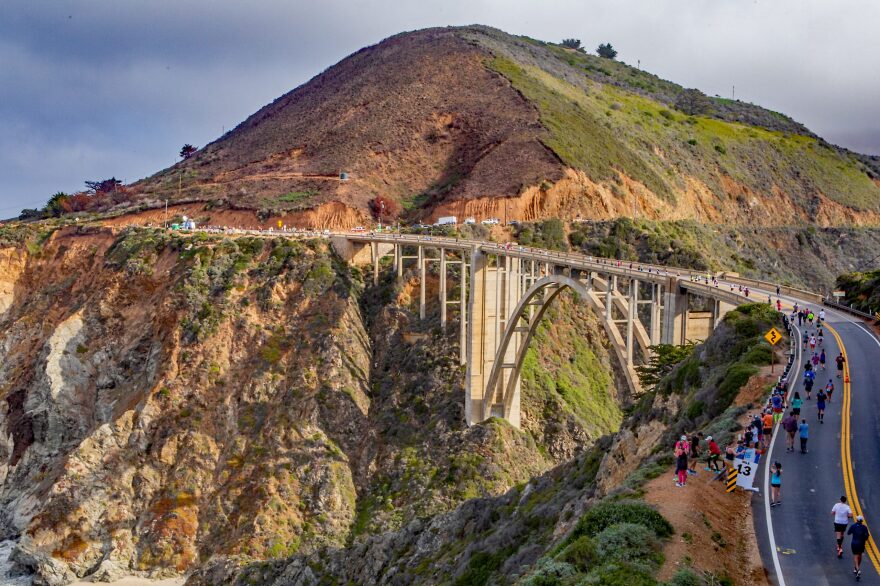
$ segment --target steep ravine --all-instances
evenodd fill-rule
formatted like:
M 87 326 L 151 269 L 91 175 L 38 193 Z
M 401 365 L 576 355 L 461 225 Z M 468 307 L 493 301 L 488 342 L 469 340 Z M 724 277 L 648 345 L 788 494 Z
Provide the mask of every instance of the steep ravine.
M 455 334 L 440 334 L 435 315 L 420 324 L 409 305 L 408 282 L 390 278 L 378 287 L 364 287 L 359 271 L 343 265 L 324 242 L 172 235 L 158 230 L 63 229 L 52 233 L 42 227 L 4 237 L 0 258 L 0 439 L 0 539 L 19 539 L 12 558 L 21 570 L 35 572 L 37 584 L 61 584 L 89 575 L 106 579 L 129 573 L 163 576 L 189 572 L 216 555 L 251 561 L 280 558 L 370 540 L 372 535 L 402 529 L 410 520 L 444 513 L 471 499 L 497 496 L 579 453 L 597 437 L 617 427 L 620 399 L 607 350 L 590 320 L 568 326 L 561 347 L 557 338 L 541 353 L 560 356 L 536 371 L 544 381 L 594 377 L 588 392 L 605 397 L 610 410 L 594 421 L 560 385 L 524 385 L 524 432 L 497 420 L 467 429 L 462 418 L 463 370 L 458 364 Z

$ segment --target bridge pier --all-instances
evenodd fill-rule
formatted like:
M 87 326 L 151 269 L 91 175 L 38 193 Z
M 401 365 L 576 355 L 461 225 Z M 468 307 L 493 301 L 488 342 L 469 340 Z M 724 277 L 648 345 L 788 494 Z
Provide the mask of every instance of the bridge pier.
M 470 318 L 468 314 L 468 305 L 467 307 L 468 297 L 467 293 L 468 287 L 468 278 L 467 251 L 461 251 L 461 276 L 459 301 L 460 305 L 460 364 L 463 365 L 467 364 L 468 355 L 467 340 L 468 325 Z
M 418 246 L 417 253 L 418 271 L 420 284 L 419 303 L 419 314 L 420 320 L 424 320 L 426 316 L 426 284 L 425 280 L 426 274 L 426 261 L 424 255 L 424 246 Z

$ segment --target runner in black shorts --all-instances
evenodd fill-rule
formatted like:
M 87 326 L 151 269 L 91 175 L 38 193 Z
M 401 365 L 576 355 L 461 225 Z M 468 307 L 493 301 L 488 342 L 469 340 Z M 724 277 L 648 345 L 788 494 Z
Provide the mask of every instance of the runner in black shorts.
M 863 517 L 860 515 L 856 517 L 856 523 L 851 525 L 847 533 L 852 535 L 851 545 L 851 549 L 854 559 L 854 564 L 853 573 L 857 581 L 860 580 L 861 574 L 860 567 L 862 558 L 869 535 L 867 527 L 865 526 Z
M 834 529 L 836 540 L 836 552 L 838 558 L 842 558 L 843 553 L 842 544 L 849 520 L 852 516 L 852 511 L 847 502 L 846 496 L 840 496 L 840 502 L 835 504 L 831 511 L 834 518 Z

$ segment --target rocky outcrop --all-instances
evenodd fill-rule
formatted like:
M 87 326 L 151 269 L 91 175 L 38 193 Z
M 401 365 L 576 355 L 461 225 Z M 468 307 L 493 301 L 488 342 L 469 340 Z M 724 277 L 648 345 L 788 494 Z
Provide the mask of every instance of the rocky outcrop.
M 0 325 L 0 538 L 20 538 L 12 560 L 43 584 L 62 584 L 84 576 L 105 579 L 132 572 L 159 577 L 189 572 L 208 559 L 271 560 L 334 550 L 348 543 L 363 543 L 375 560 L 400 555 L 380 534 L 421 534 L 430 525 L 412 526 L 414 518 L 443 517 L 467 500 L 495 498 L 578 453 L 614 422 L 573 418 L 551 436 L 522 432 L 497 419 L 467 429 L 462 418 L 463 371 L 457 362 L 455 341 L 436 330 L 436 315 L 420 323 L 408 305 L 405 279 L 366 289 L 359 273 L 335 259 L 325 242 L 178 235 L 156 230 L 69 228 L 15 252 L 0 280 L 15 292 Z M 469 515 L 445 520 L 460 532 L 474 522 L 476 504 Z M 611 373 L 595 389 L 617 401 Z M 527 429 L 540 429 L 541 410 L 527 415 Z M 608 357 L 595 340 L 594 353 Z

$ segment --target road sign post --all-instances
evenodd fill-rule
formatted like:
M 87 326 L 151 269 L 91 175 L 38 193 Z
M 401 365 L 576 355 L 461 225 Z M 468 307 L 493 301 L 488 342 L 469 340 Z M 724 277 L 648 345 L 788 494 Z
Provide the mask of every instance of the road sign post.
M 765 334 L 764 338 L 771 344 L 771 374 L 774 370 L 775 361 L 775 357 L 774 346 L 783 338 L 780 332 L 774 328 L 772 328 Z

